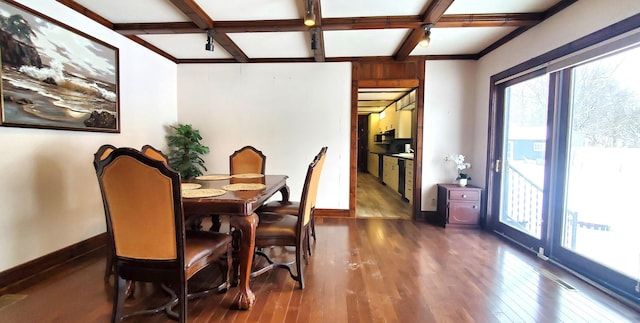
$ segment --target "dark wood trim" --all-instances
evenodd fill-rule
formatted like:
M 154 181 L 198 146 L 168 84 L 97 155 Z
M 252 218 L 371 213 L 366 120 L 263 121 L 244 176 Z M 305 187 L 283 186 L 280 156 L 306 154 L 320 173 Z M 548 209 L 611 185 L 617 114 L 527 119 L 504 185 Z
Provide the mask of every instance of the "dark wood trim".
M 537 24 L 544 19 L 545 13 L 510 13 L 505 14 L 465 14 L 445 15 L 435 24 L 434 28 L 463 27 L 527 26 Z M 412 16 L 361 17 L 343 18 L 320 18 L 316 26 L 321 26 L 323 31 L 405 28 L 420 28 L 424 23 L 419 15 Z M 305 31 L 310 29 L 300 23 L 300 19 L 282 19 L 278 20 L 242 21 L 214 21 L 214 27 L 217 32 L 226 33 L 269 32 L 286 32 Z M 194 22 L 157 22 L 155 23 L 119 23 L 113 24 L 113 30 L 123 34 L 166 34 L 203 32 Z M 62 2 L 67 0 L 57 0 Z
M 165 52 L 137 36 L 133 35 L 126 35 L 126 37 L 159 55 L 166 58 L 171 61 L 175 63 L 177 63 L 177 59 L 171 55 Z
M 398 62 L 392 56 L 372 56 L 370 57 L 329 57 L 325 58 L 325 62 Z M 429 55 L 411 56 L 405 61 L 420 60 L 477 60 L 479 57 L 475 54 L 468 54 L 464 55 Z M 267 58 L 249 59 L 248 63 L 302 63 L 315 62 L 315 58 L 310 57 L 308 58 Z M 230 63 L 238 63 L 238 60 L 226 58 L 228 59 L 175 59 L 176 63 L 181 64 Z
M 426 62 L 423 60 L 418 62 L 418 86 L 416 92 L 416 107 L 412 112 L 412 144 L 414 148 L 414 159 L 413 182 L 414 184 L 412 202 L 412 214 L 414 221 L 421 212 L 422 204 L 422 178 L 423 142 L 424 120 L 424 108 L 425 86 Z
M 200 6 L 193 0 L 169 0 L 174 6 L 182 12 L 196 25 L 202 30 L 212 29 L 214 24 L 212 20 Z
M 107 235 L 106 232 L 98 235 L 43 256 L 20 265 L 6 270 L 0 273 L 0 295 L 21 290 L 36 283 L 51 272 L 50 271 L 67 262 L 72 261 L 92 252 L 96 252 L 102 249 L 106 246 Z
M 355 218 L 356 212 L 355 213 L 356 203 L 357 181 L 357 153 L 358 119 L 357 117 L 358 113 L 357 108 L 358 110 L 358 90 L 359 84 L 358 80 L 359 70 L 359 64 L 355 63 L 352 63 L 351 101 L 350 120 L 351 118 L 350 127 L 350 159 L 349 168 L 350 172 L 349 177 L 349 217 Z
M 640 25 L 640 14 L 636 14 L 602 29 L 596 31 L 557 48 L 537 56 L 504 71 L 491 76 L 490 83 L 492 84 L 499 80 L 542 65 L 543 64 L 562 57 L 574 52 L 581 50 L 638 28 Z
M 512 14 L 461 14 L 443 15 L 434 26 L 434 28 L 465 27 L 506 27 L 510 26 L 515 27 L 535 25 L 541 22 L 544 18 L 545 13 L 514 13 Z
M 71 0 L 56 0 L 60 3 L 91 19 L 104 26 L 113 30 L 114 24 L 103 17 L 81 5 L 75 1 Z
M 350 214 L 350 210 L 342 209 L 315 209 L 314 214 L 315 216 L 322 217 L 336 217 L 347 218 L 352 217 Z
M 425 32 L 422 27 L 422 24 L 433 24 L 437 23 L 447 9 L 453 2 L 453 0 L 432 0 L 424 12 L 421 24 L 413 29 L 405 39 L 396 52 L 394 56 L 395 59 L 401 61 L 407 59 L 413 50 L 424 35 Z
M 522 34 L 537 24 L 561 11 L 578 0 L 562 0 L 552 7 L 543 13 L 542 18 L 539 22 L 529 25 L 520 27 L 492 44 L 477 54 L 478 59 L 510 41 Z

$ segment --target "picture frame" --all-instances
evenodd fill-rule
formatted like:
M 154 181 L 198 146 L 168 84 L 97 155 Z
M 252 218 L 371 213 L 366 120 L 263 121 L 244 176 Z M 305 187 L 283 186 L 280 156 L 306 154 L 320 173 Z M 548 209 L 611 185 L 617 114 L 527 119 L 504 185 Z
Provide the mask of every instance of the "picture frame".
M 119 87 L 119 50 L 115 47 L 13 1 L 3 0 L 0 3 L 0 59 L 2 67 L 2 80 L 0 89 L 2 94 L 1 116 L 0 126 L 116 133 L 120 132 Z

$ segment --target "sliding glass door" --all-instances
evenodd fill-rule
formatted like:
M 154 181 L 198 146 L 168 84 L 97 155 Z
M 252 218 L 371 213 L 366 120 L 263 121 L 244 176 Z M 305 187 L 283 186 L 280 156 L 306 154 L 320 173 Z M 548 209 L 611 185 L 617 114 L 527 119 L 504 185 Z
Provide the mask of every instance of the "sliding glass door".
M 640 47 L 635 46 L 590 57 L 554 70 L 541 69 L 495 84 L 493 127 L 497 130 L 493 138 L 491 154 L 494 158 L 489 183 L 489 225 L 491 229 L 544 256 L 640 304 L 640 209 L 633 205 L 640 197 L 640 76 Z
M 640 275 L 640 210 L 632 206 L 639 199 L 640 167 L 640 78 L 637 74 L 640 69 L 640 48 L 635 48 L 578 65 L 568 69 L 569 87 L 569 113 L 566 143 L 565 181 L 562 205 L 561 233 L 557 242 L 560 247 L 553 256 L 592 276 L 603 276 L 616 283 L 623 292 L 640 295 L 634 288 Z
M 496 229 L 502 233 L 536 250 L 543 247 L 543 234 L 546 221 L 543 217 L 544 200 L 545 149 L 547 138 L 547 122 L 549 78 L 547 74 L 537 76 L 533 74 L 522 78 L 515 79 L 506 83 L 501 86 L 504 128 L 501 145 L 501 157 L 497 165 L 500 170 L 500 198 L 498 223 Z

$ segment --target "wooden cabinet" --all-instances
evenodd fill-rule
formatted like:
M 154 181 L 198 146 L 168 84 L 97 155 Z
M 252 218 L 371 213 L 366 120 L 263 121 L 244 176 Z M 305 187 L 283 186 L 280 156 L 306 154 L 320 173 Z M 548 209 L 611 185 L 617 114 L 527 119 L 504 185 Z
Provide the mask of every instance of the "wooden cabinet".
M 405 198 L 409 201 L 410 204 L 412 204 L 413 198 L 413 186 L 414 188 L 413 181 L 413 160 L 406 160 L 405 165 L 405 187 L 404 194 Z
M 392 189 L 397 192 L 398 190 L 399 179 L 399 175 L 398 158 L 384 155 L 383 158 L 383 182 Z
M 368 162 L 367 169 L 368 167 L 368 172 L 377 178 L 379 175 L 378 171 L 379 167 L 379 154 L 370 152 L 368 155 Z
M 481 195 L 482 189 L 474 186 L 467 186 L 463 187 L 453 184 L 437 184 L 437 217 L 433 222 L 444 227 L 448 225 L 466 227 L 477 227 L 479 223 L 481 211 Z

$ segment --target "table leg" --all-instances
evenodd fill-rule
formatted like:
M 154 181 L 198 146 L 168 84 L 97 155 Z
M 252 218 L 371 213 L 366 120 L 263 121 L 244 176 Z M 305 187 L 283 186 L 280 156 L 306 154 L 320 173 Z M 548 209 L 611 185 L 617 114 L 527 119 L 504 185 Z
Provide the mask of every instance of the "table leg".
M 258 216 L 254 213 L 247 217 L 237 216 L 230 216 L 230 225 L 238 231 L 239 239 L 239 252 L 237 260 L 239 263 L 239 293 L 233 303 L 240 309 L 250 309 L 255 301 L 255 296 L 249 287 L 249 283 L 255 246 L 255 233 L 258 220 Z M 234 270 L 234 274 L 238 272 Z
M 288 202 L 290 197 L 290 190 L 288 186 L 289 185 L 285 185 L 279 189 L 280 194 L 281 192 L 282 198 L 282 202 Z

